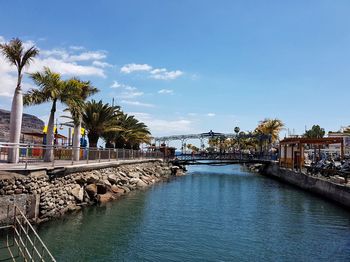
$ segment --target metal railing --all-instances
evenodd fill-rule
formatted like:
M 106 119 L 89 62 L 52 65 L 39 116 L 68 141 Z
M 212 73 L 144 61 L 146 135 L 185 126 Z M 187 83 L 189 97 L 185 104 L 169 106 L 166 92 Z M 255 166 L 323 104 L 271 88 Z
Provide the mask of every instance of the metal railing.
M 0 257 L 0 261 L 56 261 L 46 246 L 37 233 L 21 210 L 16 205 L 12 205 L 7 207 L 7 218 L 4 224 L 0 226 L 0 235 L 1 239 L 0 254 L 2 254 Z
M 278 156 L 277 154 L 262 154 L 258 153 L 254 154 L 250 154 L 237 152 L 230 153 L 206 153 L 186 154 L 182 154 L 175 157 L 179 160 L 277 160 Z
M 53 145 L 53 146 L 42 145 L 24 144 L 0 143 L 0 162 L 7 162 L 9 153 L 10 150 L 14 149 L 19 156 L 19 162 L 24 163 L 26 169 L 31 164 L 44 162 L 44 155 L 47 150 L 53 150 L 53 160 L 50 165 L 54 166 L 64 162 L 65 165 L 73 165 L 76 163 L 84 163 L 118 160 L 147 159 L 153 158 L 162 159 L 164 156 L 162 152 L 158 151 L 149 151 L 128 149 L 98 148 L 85 148 L 81 147 L 77 148 L 70 146 Z M 78 151 L 79 157 L 79 162 L 75 161 L 73 157 L 76 150 Z

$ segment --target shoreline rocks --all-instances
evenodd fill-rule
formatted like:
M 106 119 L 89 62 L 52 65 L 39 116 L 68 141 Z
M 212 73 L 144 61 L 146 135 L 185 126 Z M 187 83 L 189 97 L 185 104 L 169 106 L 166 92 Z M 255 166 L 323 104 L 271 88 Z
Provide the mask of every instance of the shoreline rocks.
M 62 215 L 70 211 L 78 210 L 83 206 L 98 204 L 102 204 L 117 199 L 131 191 L 145 188 L 154 184 L 172 177 L 184 175 L 183 169 L 172 165 L 166 162 L 157 161 L 155 162 L 149 162 L 130 164 L 122 164 L 116 167 L 110 167 L 88 171 L 74 173 L 58 177 L 50 177 L 44 173 L 40 174 L 31 174 L 27 176 L 15 174 L 4 176 L 0 175 L 0 201 L 5 196 L 13 196 L 13 201 L 17 204 L 16 199 L 20 196 L 24 198 L 35 195 L 39 202 L 31 206 L 36 206 L 38 210 L 29 210 L 26 204 L 22 202 L 20 208 L 24 209 L 26 213 L 35 214 L 35 217 L 28 217 L 35 223 L 40 223 Z

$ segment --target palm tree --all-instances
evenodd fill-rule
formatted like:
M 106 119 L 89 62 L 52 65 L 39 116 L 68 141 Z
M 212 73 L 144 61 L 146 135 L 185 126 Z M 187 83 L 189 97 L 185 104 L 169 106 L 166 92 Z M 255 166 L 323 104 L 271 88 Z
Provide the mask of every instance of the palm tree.
M 272 144 L 278 140 L 280 131 L 281 131 L 284 126 L 283 122 L 280 120 L 276 118 L 277 119 L 266 119 L 260 122 L 258 126 L 255 131 L 256 135 L 260 138 L 258 143 L 260 147 L 260 151 L 262 154 L 263 145 L 267 146 Z
M 261 121 L 256 130 L 256 131 L 261 133 L 265 135 L 269 135 L 271 137 L 271 141 L 272 143 L 278 140 L 279 134 L 283 127 L 284 127 L 284 123 L 280 120 L 276 118 L 277 119 L 266 119 L 262 121 Z
M 32 89 L 27 92 L 24 96 L 24 105 L 36 105 L 52 101 L 52 105 L 48 124 L 47 139 L 47 144 L 48 148 L 45 152 L 44 159 L 45 162 L 49 162 L 53 161 L 54 156 L 53 152 L 54 130 L 54 122 L 57 102 L 66 103 L 76 98 L 76 103 L 79 103 L 79 98 L 76 91 L 75 86 L 71 86 L 68 81 L 62 81 L 60 74 L 52 72 L 49 68 L 45 67 L 43 72 L 37 72 L 30 75 L 35 84 L 39 86 L 39 89 Z
M 88 132 L 89 146 L 93 148 L 97 146 L 98 139 L 102 136 L 102 134 L 106 132 L 117 131 L 121 131 L 122 129 L 117 123 L 118 117 L 118 113 L 120 108 L 117 106 L 111 106 L 107 103 L 108 104 L 103 104 L 101 100 L 97 102 L 94 100 L 87 102 L 84 108 L 84 111 L 82 115 L 82 121 L 83 125 Z
M 126 114 L 121 112 L 118 117 L 118 124 L 122 129 L 121 131 L 109 133 L 105 134 L 104 137 L 107 143 L 111 144 L 112 140 L 114 140 L 115 146 L 120 147 L 134 149 L 138 149 L 141 143 L 150 143 L 150 136 L 151 134 L 148 128 L 144 123 L 137 120 L 134 116 Z
M 17 85 L 14 94 L 12 102 L 10 118 L 10 141 L 8 142 L 18 145 L 20 141 L 21 128 L 22 124 L 23 104 L 23 98 L 21 86 L 23 74 L 22 72 L 24 67 L 29 65 L 32 61 L 34 57 L 38 55 L 39 51 L 34 45 L 25 51 L 21 39 L 15 38 L 7 44 L 0 44 L 0 50 L 1 52 L 11 64 L 17 66 Z M 13 163 L 18 163 L 19 157 L 17 147 L 10 150 L 9 149 L 8 162 Z
M 68 107 L 66 110 L 70 112 L 74 127 L 73 142 L 73 161 L 79 161 L 80 149 L 81 126 L 82 124 L 82 116 L 84 109 L 85 104 L 85 100 L 90 96 L 98 92 L 99 90 L 91 85 L 90 81 L 82 81 L 76 78 L 73 78 L 67 81 L 67 85 L 75 88 L 76 92 L 77 99 L 74 97 L 68 99 L 67 103 Z

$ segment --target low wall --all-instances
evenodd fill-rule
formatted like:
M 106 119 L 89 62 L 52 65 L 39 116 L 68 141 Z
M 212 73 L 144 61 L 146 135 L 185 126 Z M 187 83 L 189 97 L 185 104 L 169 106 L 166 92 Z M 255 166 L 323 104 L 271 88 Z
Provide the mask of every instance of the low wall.
M 272 163 L 265 165 L 261 172 L 263 174 L 278 179 L 319 195 L 334 201 L 350 209 L 350 187 L 342 184 L 335 183 L 325 178 L 315 177 L 302 173 L 288 169 L 282 168 L 276 163 Z
M 0 172 L 0 222 L 5 220 L 7 215 L 8 207 L 12 203 L 16 203 L 33 222 L 39 223 L 50 219 L 54 217 L 59 217 L 67 212 L 79 209 L 83 206 L 110 201 L 115 199 L 133 190 L 144 188 L 157 182 L 168 178 L 171 176 L 178 176 L 183 174 L 182 169 L 160 160 L 136 160 L 123 163 L 114 162 L 77 166 L 64 168 L 33 170 L 26 172 L 26 175 L 13 173 Z

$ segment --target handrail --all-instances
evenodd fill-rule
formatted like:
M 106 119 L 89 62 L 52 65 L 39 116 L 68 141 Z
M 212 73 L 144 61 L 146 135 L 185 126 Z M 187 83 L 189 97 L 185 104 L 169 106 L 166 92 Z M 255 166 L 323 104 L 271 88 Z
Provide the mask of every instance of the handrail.
M 141 159 L 150 159 L 148 158 L 164 159 L 164 154 L 159 151 L 147 151 L 130 149 L 120 148 L 100 148 L 96 147 L 92 148 L 86 147 L 75 147 L 71 146 L 55 145 L 21 144 L 8 143 L 0 142 L 0 161 L 7 161 L 10 149 L 15 149 L 17 154 L 19 155 L 19 162 L 25 164 L 25 169 L 27 169 L 29 164 L 43 162 L 45 153 L 48 150 L 52 150 L 53 157 L 53 161 L 51 161 L 51 166 L 53 167 L 57 165 L 56 161 L 65 161 L 64 165 L 73 165 L 76 163 L 86 162 L 87 164 L 91 161 L 99 162 L 103 161 Z M 79 155 L 79 162 L 75 161 L 74 155 L 77 151 Z
M 10 206 L 8 206 L 7 211 L 7 225 L 0 227 L 0 230 L 7 230 L 6 241 L 6 248 L 8 249 L 8 253 L 10 257 L 7 260 L 11 259 L 16 262 L 16 258 L 20 258 L 26 261 L 51 261 L 55 262 L 55 259 L 47 247 L 31 224 L 26 217 L 19 207 L 15 204 L 13 204 L 13 218 L 10 218 Z M 9 231 L 11 232 L 9 235 Z

